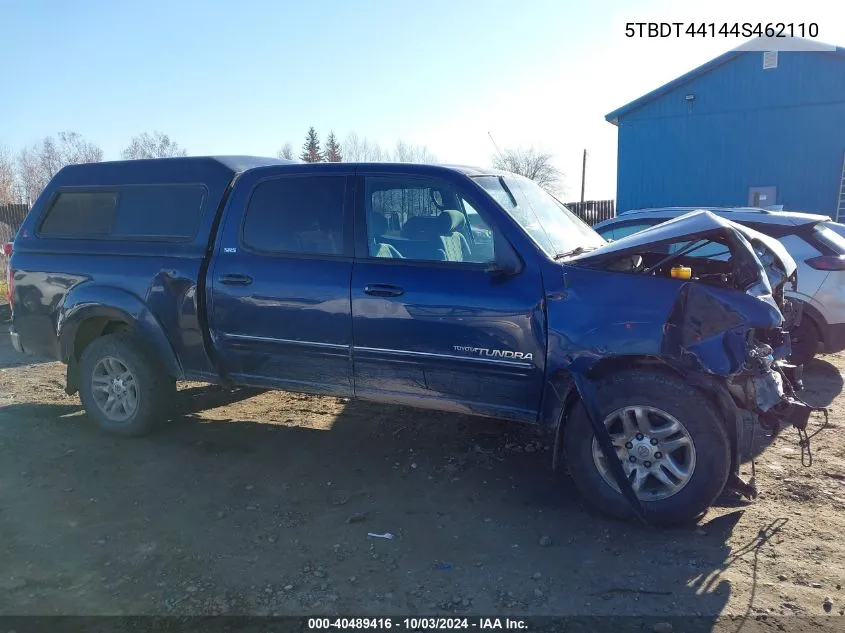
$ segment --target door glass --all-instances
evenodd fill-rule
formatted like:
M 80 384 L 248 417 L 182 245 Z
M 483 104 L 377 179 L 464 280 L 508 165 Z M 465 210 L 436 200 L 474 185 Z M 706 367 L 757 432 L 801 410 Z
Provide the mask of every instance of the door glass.
M 493 260 L 492 233 L 477 211 L 467 204 L 449 185 L 429 179 L 393 177 L 370 177 L 365 180 L 365 204 L 367 223 L 368 249 L 370 257 L 445 262 L 489 263 Z
M 255 187 L 247 207 L 242 232 L 242 241 L 246 247 L 259 252 L 323 255 L 343 255 L 344 202 L 346 181 L 346 176 L 319 176 L 315 177 L 289 177 L 264 181 Z

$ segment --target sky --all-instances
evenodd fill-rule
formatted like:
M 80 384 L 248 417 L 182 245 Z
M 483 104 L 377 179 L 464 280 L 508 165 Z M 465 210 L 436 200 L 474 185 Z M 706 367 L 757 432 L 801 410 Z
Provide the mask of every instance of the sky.
M 247 154 L 273 156 L 288 141 L 298 152 L 309 126 L 314 126 L 322 140 L 332 129 L 341 141 L 351 131 L 389 148 L 399 140 L 425 146 L 443 162 L 488 166 L 496 149 L 534 147 L 551 153 L 564 176 L 563 200 L 580 199 L 582 152 L 587 149 L 585 199 L 614 199 L 616 186 L 616 128 L 605 120 L 604 115 L 747 40 L 740 38 L 630 38 L 625 35 L 626 22 L 817 23 L 819 41 L 845 46 L 845 25 L 834 0 L 710 1 L 706 3 L 660 0 L 598 0 L 575 2 L 560 0 L 246 0 L 71 0 L 0 0 L 0 145 L 14 152 L 60 131 L 76 131 L 103 149 L 106 160 L 117 159 L 135 134 L 159 131 L 167 134 L 192 154 Z

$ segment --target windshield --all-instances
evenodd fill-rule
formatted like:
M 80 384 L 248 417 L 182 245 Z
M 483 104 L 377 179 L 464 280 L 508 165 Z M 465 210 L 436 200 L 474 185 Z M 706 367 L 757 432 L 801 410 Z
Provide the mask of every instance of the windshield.
M 578 250 L 590 250 L 606 244 L 605 240 L 589 226 L 534 182 L 521 176 L 509 175 L 505 176 L 484 176 L 473 179 L 516 221 L 535 243 L 551 258 Z

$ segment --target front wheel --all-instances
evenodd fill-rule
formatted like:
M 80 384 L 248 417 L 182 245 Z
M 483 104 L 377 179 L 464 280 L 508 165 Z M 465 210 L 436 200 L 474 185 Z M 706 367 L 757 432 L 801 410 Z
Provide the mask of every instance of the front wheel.
M 730 469 L 730 445 L 719 415 L 714 407 L 706 398 L 679 379 L 658 373 L 641 370 L 616 374 L 601 380 L 597 391 L 602 397 L 599 409 L 623 468 L 650 521 L 657 524 L 677 524 L 696 520 L 720 495 L 728 478 Z M 578 401 L 565 423 L 563 449 L 571 478 L 584 497 L 599 510 L 619 518 L 632 518 L 634 514 L 627 501 L 620 492 L 607 461 L 596 440 L 591 423 L 582 404 Z

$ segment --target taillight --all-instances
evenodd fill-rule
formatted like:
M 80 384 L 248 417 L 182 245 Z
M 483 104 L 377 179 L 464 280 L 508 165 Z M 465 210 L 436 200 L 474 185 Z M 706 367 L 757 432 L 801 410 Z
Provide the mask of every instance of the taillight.
M 822 255 L 806 260 L 806 264 L 817 270 L 830 271 L 841 271 L 845 270 L 845 255 L 835 256 L 826 256 Z

